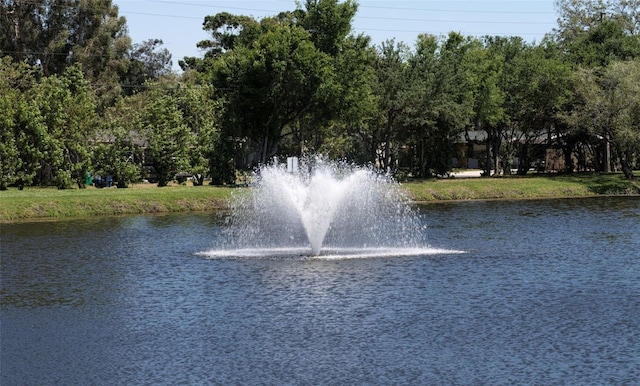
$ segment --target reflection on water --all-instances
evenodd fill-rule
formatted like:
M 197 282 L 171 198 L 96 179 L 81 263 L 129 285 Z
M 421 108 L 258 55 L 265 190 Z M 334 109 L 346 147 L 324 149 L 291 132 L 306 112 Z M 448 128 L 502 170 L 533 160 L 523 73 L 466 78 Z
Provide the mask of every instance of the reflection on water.
M 640 204 L 639 198 L 602 198 L 598 199 L 432 204 L 420 207 L 427 229 L 423 240 L 434 249 L 463 250 L 465 254 L 430 254 L 350 259 L 205 258 L 197 253 L 215 250 L 223 234 L 222 219 L 216 214 L 141 216 L 5 225 L 1 227 L 0 350 L 0 384 L 173 384 L 180 383 L 257 384 L 364 384 L 486 384 L 505 383 L 632 384 L 640 378 Z

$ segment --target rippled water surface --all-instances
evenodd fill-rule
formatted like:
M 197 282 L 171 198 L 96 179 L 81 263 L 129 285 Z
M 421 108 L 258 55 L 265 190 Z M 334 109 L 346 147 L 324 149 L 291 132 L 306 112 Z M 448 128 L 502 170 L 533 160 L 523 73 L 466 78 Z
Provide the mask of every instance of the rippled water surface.
M 223 230 L 219 214 L 148 216 L 1 225 L 0 384 L 176 384 L 181 383 L 254 384 L 637 384 L 640 380 L 640 198 L 603 198 L 572 200 L 471 202 L 427 205 L 420 209 L 427 228 L 424 237 L 429 252 L 417 254 L 300 257 L 293 253 L 281 257 L 213 254 Z

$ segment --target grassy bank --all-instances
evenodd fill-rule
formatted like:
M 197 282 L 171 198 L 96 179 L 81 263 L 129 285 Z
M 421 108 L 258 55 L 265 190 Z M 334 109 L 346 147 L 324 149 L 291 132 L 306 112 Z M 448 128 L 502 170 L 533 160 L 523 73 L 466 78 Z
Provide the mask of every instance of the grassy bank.
M 159 188 L 149 184 L 141 184 L 125 189 L 97 189 L 93 188 L 81 189 L 59 190 L 52 188 L 27 188 L 21 191 L 14 189 L 0 192 L 0 222 L 4 223 L 25 220 L 145 213 L 196 211 L 207 211 L 226 208 L 228 198 L 235 189 L 206 186 L 196 187 L 190 186 L 171 186 Z M 508 177 L 490 178 L 458 178 L 407 182 L 403 184 L 415 201 L 495 199 L 582 197 L 598 195 L 640 195 L 640 183 L 626 180 L 620 174 L 592 175 Z
M 551 175 L 536 175 L 520 177 L 515 176 L 486 178 L 461 178 L 430 180 L 404 183 L 415 201 L 494 199 L 554 198 L 573 197 L 584 197 L 602 195 L 640 195 L 640 183 L 626 180 L 622 174 L 607 174 Z
M 33 219 L 81 217 L 107 215 L 197 211 L 208 211 L 226 207 L 226 200 L 230 195 L 233 189 L 207 186 L 196 187 L 192 186 L 170 186 L 161 188 L 148 184 L 139 184 L 126 189 L 109 188 L 101 189 L 96 188 L 60 190 L 53 188 L 26 188 L 21 191 L 16 189 L 0 192 L 0 222 L 9 222 Z

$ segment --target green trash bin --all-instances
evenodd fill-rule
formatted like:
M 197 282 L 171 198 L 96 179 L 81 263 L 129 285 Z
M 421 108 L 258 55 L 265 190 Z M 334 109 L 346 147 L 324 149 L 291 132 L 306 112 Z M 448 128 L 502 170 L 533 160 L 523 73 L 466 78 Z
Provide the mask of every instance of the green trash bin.
M 92 185 L 92 177 L 91 173 L 87 172 L 85 175 L 85 184 L 88 186 Z

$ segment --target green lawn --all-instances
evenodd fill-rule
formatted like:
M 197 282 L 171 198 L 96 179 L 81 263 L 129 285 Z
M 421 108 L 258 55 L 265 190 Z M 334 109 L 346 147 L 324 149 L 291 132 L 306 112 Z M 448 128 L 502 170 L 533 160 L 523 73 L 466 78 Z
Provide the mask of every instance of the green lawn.
M 581 197 L 599 195 L 640 195 L 640 186 L 637 182 L 626 180 L 622 174 L 612 173 L 608 174 L 545 175 L 534 175 L 522 177 L 512 176 L 507 177 L 442 179 L 410 182 L 403 184 L 409 191 L 413 199 L 417 201 L 452 200 L 495 199 L 540 198 Z
M 160 188 L 149 184 L 139 184 L 126 189 L 109 188 L 100 190 L 95 188 L 60 190 L 53 188 L 26 188 L 21 191 L 14 188 L 0 192 L 0 222 L 4 223 L 25 220 L 127 214 L 193 211 L 208 211 L 227 208 L 228 204 L 227 200 L 234 192 L 242 189 L 205 186 L 181 186 L 177 185 Z M 407 189 L 411 198 L 416 201 L 539 198 L 581 197 L 599 195 L 640 195 L 640 184 L 636 181 L 627 181 L 622 174 L 588 174 L 545 176 L 535 175 L 524 177 L 462 178 L 425 180 L 405 182 L 401 185 Z
M 101 189 L 96 188 L 59 190 L 52 188 L 26 188 L 21 191 L 14 189 L 0 192 L 0 222 L 9 222 L 18 220 L 44 218 L 84 217 L 102 215 L 191 211 L 208 211 L 227 207 L 226 200 L 234 189 L 208 186 L 171 186 L 159 188 L 154 185 L 135 185 L 126 189 L 109 188 Z

